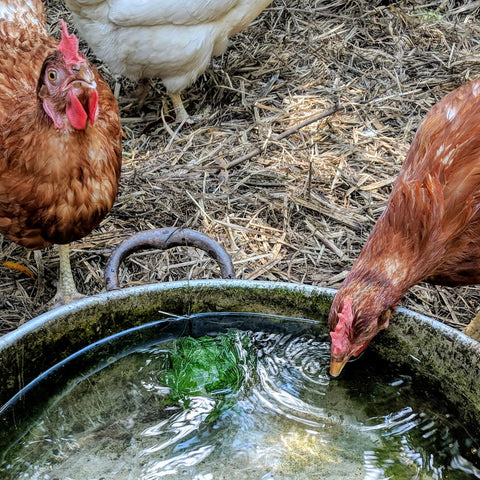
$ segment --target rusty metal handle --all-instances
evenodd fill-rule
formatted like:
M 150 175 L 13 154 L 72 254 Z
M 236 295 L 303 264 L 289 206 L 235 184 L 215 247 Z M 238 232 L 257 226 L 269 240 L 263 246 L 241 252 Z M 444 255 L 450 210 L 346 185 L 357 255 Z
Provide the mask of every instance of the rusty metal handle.
M 186 246 L 198 248 L 204 251 L 219 264 L 222 278 L 227 279 L 231 279 L 235 278 L 234 268 L 231 259 L 221 245 L 206 235 L 197 231 L 189 229 L 171 228 L 163 228 L 137 233 L 120 244 L 112 253 L 107 264 L 105 272 L 105 283 L 107 291 L 120 289 L 118 275 L 120 263 L 129 255 L 137 251 L 142 250 L 155 248 L 165 250 L 179 246 Z

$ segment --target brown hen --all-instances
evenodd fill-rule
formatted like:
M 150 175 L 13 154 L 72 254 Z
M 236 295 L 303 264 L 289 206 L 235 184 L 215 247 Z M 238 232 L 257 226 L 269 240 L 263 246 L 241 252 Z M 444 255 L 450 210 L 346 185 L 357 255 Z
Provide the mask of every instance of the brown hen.
M 121 164 L 121 130 L 117 105 L 108 86 L 96 70 L 78 50 L 78 41 L 74 35 L 69 35 L 66 26 L 62 21 L 62 39 L 60 43 L 48 34 L 43 6 L 40 0 L 7 0 L 0 3 L 0 233 L 18 244 L 33 249 L 42 249 L 53 244 L 60 244 L 60 280 L 57 301 L 67 302 L 77 295 L 71 272 L 67 244 L 88 235 L 108 213 L 112 206 L 117 193 Z
M 388 327 L 391 314 L 410 287 L 422 281 L 450 286 L 480 284 L 480 80 L 476 80 L 450 93 L 433 107 L 418 130 L 391 194 L 386 209 L 380 217 L 359 256 L 335 297 L 330 311 L 329 322 L 331 333 L 331 374 L 337 376 L 350 358 L 362 352 L 378 332 Z

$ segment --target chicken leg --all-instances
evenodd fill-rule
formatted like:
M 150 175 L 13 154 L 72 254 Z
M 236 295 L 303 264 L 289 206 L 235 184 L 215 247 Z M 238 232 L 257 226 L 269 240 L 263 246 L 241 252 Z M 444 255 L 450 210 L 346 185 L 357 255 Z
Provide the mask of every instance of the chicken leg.
M 190 118 L 187 112 L 184 107 L 180 94 L 176 93 L 168 92 L 173 104 L 176 115 L 176 123 L 182 124 L 180 123 L 189 122 Z
M 462 331 L 464 333 L 474 339 L 480 342 L 480 312 L 478 312 L 475 316 L 470 322 Z
M 79 299 L 84 298 L 84 296 L 77 291 L 73 277 L 71 267 L 69 255 L 69 244 L 58 245 L 59 255 L 59 280 L 57 286 L 57 292 L 53 300 L 55 306 L 66 304 Z
M 184 106 L 180 94 L 178 93 L 167 92 L 172 102 L 176 116 L 175 123 L 180 123 L 178 124 L 189 122 L 191 119 Z M 138 81 L 138 85 L 134 95 L 135 98 L 138 103 L 138 109 L 141 110 L 145 103 L 147 97 L 150 91 L 150 81 L 146 78 L 142 78 Z

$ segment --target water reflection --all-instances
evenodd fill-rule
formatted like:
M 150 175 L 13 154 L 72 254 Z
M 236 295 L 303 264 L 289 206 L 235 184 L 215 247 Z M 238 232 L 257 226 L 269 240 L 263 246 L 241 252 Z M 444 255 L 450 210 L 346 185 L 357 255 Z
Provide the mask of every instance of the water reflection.
M 48 411 L 24 439 L 19 455 L 10 455 L 0 467 L 0 477 L 6 479 L 103 478 L 150 480 L 165 478 L 203 480 L 234 479 L 340 479 L 356 480 L 411 479 L 460 480 L 480 477 L 476 440 L 467 434 L 439 400 L 425 395 L 408 375 L 386 371 L 380 372 L 360 361 L 348 368 L 348 374 L 332 381 L 329 376 L 329 343 L 311 337 L 249 332 L 250 339 L 257 351 L 258 361 L 254 370 L 247 372 L 240 390 L 224 395 L 194 395 L 186 404 L 165 402 L 169 389 L 162 383 L 169 343 L 143 349 L 116 362 L 82 382 Z

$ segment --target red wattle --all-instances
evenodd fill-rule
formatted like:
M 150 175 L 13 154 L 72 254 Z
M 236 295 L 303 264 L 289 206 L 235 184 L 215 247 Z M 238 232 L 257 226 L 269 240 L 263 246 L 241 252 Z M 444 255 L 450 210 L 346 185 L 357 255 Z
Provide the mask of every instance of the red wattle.
M 96 89 L 92 89 L 90 93 L 89 102 L 89 120 L 91 125 L 93 125 L 97 117 L 98 113 L 98 93 Z
M 72 127 L 78 130 L 82 130 L 86 128 L 87 124 L 88 116 L 83 106 L 76 96 L 73 91 L 69 90 L 69 104 L 66 109 L 66 114 L 69 121 Z

